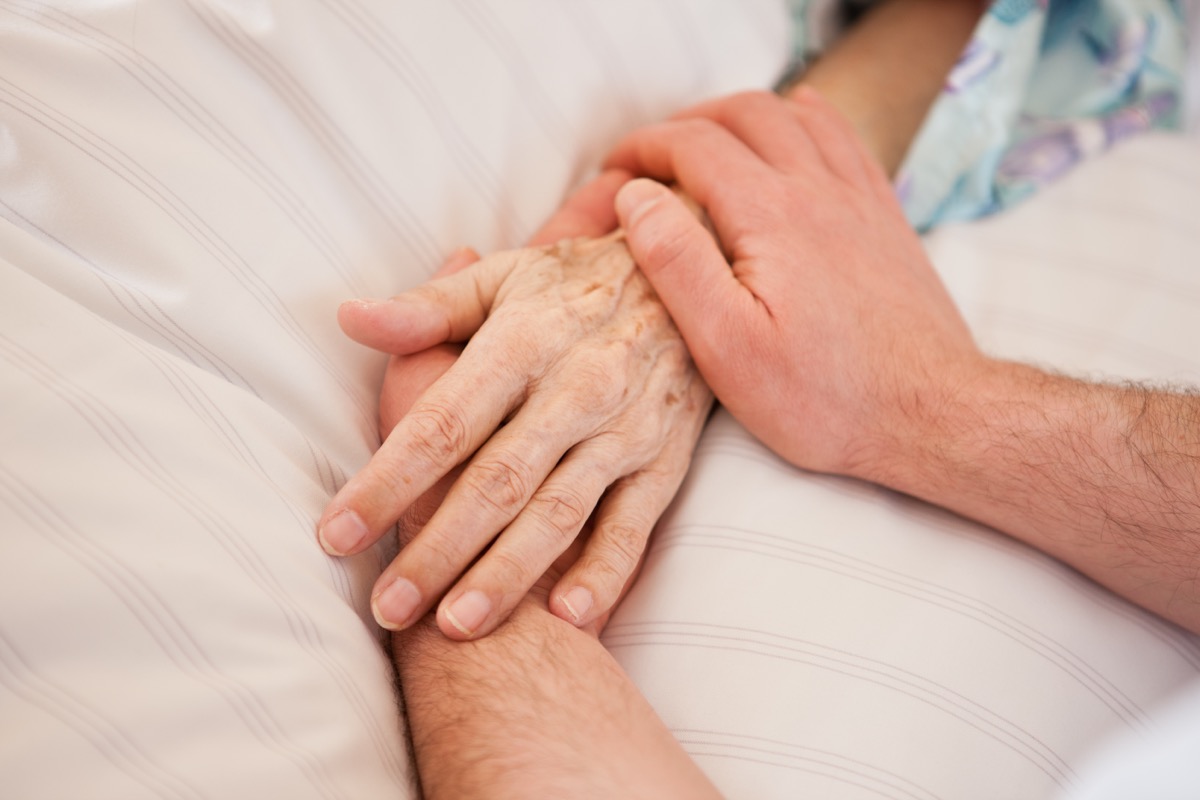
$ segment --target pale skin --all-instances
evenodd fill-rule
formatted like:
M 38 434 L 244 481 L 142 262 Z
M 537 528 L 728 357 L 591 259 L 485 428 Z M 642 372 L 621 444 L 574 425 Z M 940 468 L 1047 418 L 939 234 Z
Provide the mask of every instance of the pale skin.
M 399 355 L 413 355 L 441 342 L 471 341 L 460 361 L 415 402 L 365 469 L 340 490 L 318 522 L 318 538 L 331 555 L 353 554 L 373 545 L 421 494 L 464 461 L 468 465 L 429 525 L 410 541 L 376 583 L 371 606 L 380 625 L 393 630 L 406 628 L 436 606 L 438 627 L 452 639 L 472 639 L 494 631 L 546 569 L 575 539 L 588 515 L 596 510 L 599 520 L 586 548 L 549 594 L 552 612 L 577 625 L 586 625 L 610 610 L 637 566 L 655 522 L 678 489 L 712 400 L 677 331 L 619 238 L 496 254 L 461 272 L 384 301 L 354 301 L 343 306 L 338 318 L 348 334 L 364 344 Z M 889 172 L 895 169 L 981 12 L 975 0 L 894 0 L 872 13 L 813 68 L 805 80 L 836 97 Z M 732 127 L 756 125 L 762 105 L 788 101 L 766 93 L 750 93 L 736 104 L 705 104 L 683 114 Z M 584 191 L 598 197 L 626 177 L 609 171 Z M 559 237 L 578 235 L 567 223 L 548 232 Z M 536 243 L 557 242 L 544 233 Z M 404 378 L 393 368 L 388 381 Z

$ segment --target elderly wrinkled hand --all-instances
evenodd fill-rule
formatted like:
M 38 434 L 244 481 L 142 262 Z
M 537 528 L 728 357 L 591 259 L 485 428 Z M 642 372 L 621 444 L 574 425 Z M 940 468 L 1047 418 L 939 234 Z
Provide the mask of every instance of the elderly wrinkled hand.
M 359 552 L 376 542 L 434 485 L 462 465 L 445 498 L 380 577 L 373 598 L 374 613 L 382 626 L 396 630 L 410 625 L 440 600 L 437 623 L 448 636 L 471 639 L 495 628 L 574 539 L 594 512 L 594 525 L 581 558 L 563 575 L 551 597 L 552 610 L 581 626 L 610 610 L 636 569 L 651 528 L 679 487 L 712 400 L 669 316 L 635 265 L 619 232 L 597 239 L 564 239 L 555 244 L 497 253 L 449 275 L 382 302 L 359 301 L 344 305 L 340 317 L 345 332 L 362 343 L 400 355 L 416 353 L 444 342 L 468 341 L 459 358 L 411 405 L 367 466 L 336 495 L 317 526 L 323 547 L 337 556 Z

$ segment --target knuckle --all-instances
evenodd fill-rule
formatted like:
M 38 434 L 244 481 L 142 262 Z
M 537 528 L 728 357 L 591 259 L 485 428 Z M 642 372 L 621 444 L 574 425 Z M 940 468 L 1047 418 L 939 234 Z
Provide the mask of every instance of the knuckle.
M 359 477 L 355 479 L 356 487 L 354 502 L 357 510 L 368 518 L 386 523 L 396 520 L 401 510 L 407 506 L 410 500 L 408 488 L 412 481 L 402 463 L 390 458 L 385 458 L 377 455 L 369 463 Z
M 604 413 L 617 406 L 625 394 L 628 381 L 630 350 L 626 345 L 619 343 L 615 346 L 591 347 L 574 353 L 570 372 L 571 376 L 564 389 L 563 394 L 575 408 L 591 413 Z
M 729 136 L 728 131 L 716 121 L 707 117 L 689 117 L 676 122 L 679 137 L 696 142 L 707 142 L 717 139 L 723 140 Z
M 492 549 L 486 557 L 486 567 L 489 581 L 494 582 L 500 595 L 522 595 L 534 581 L 540 572 L 537 565 L 529 558 L 518 551 L 505 548 Z
M 564 487 L 541 490 L 531 501 L 529 510 L 543 521 L 549 534 L 555 538 L 562 538 L 563 534 L 572 536 L 581 528 L 590 512 L 589 505 L 575 492 Z
M 451 403 L 422 403 L 413 409 L 405 419 L 414 436 L 411 447 L 418 455 L 435 464 L 447 466 L 458 463 L 469 449 L 469 433 L 464 413 Z
M 641 558 L 648 536 L 648 528 L 630 521 L 624 520 L 610 523 L 606 525 L 598 542 L 596 558 L 593 564 L 598 571 L 622 582 L 632 574 Z
M 762 90 L 751 90 L 738 93 L 729 98 L 726 109 L 734 115 L 747 114 L 756 114 L 768 107 L 772 108 L 776 107 L 780 98 L 773 93 Z
M 422 577 L 422 583 L 430 587 L 440 586 L 448 582 L 461 572 L 468 557 L 449 537 L 433 535 L 424 532 L 418 535 L 405 548 L 404 552 L 407 558 L 413 559 L 417 567 L 411 574 Z
M 661 450 L 664 439 L 668 438 L 673 431 L 662 413 L 663 405 L 649 412 L 633 415 L 633 419 L 624 431 L 625 449 L 629 456 L 638 460 L 643 460 Z
M 501 458 L 484 460 L 472 464 L 463 475 L 465 486 L 480 501 L 512 517 L 526 503 L 532 491 L 533 478 L 531 466 L 514 454 L 508 453 Z
M 664 202 L 651 207 L 637 222 L 640 229 L 641 261 L 662 268 L 678 265 L 685 268 L 691 266 L 691 253 L 693 240 L 692 231 L 689 227 L 677 224 L 667 216 L 673 212 Z

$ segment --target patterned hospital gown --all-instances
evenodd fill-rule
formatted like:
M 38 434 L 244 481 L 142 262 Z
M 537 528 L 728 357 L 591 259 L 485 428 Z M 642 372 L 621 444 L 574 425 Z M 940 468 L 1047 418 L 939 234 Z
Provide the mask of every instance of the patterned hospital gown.
M 1183 70 L 1186 59 L 1186 29 L 1180 4 L 1174 0 L 996 0 L 981 20 L 918 135 L 895 183 L 909 218 L 920 230 L 948 221 L 973 218 L 1011 206 L 1070 170 L 1074 165 L 1101 152 L 1130 135 L 1153 128 L 1169 128 L 1179 125 Z M 814 41 L 812 0 L 792 0 L 798 53 L 810 49 Z

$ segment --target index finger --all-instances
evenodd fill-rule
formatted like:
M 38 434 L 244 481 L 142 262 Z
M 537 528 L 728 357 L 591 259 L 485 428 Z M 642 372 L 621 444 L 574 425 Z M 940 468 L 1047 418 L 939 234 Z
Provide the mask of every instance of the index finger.
M 797 117 L 795 103 L 774 93 L 763 91 L 750 91 L 709 100 L 671 115 L 672 120 L 699 118 L 710 119 L 728 130 L 769 164 L 784 171 L 800 172 L 820 158 L 818 149 Z
M 715 218 L 721 215 L 721 208 L 742 209 L 756 205 L 761 199 L 761 189 L 774 172 L 754 151 L 725 128 L 710 119 L 692 118 L 650 125 L 633 132 L 620 141 L 606 159 L 606 166 L 658 179 L 663 182 L 676 182 Z
M 441 478 L 465 460 L 491 436 L 518 402 L 523 384 L 524 365 L 517 363 L 494 364 L 468 346 L 454 367 L 438 378 L 396 425 L 366 466 L 339 490 L 318 522 L 318 538 L 327 553 L 346 556 L 368 548 L 390 528 L 405 510 Z
M 591 180 L 572 195 L 530 240 L 529 245 L 552 244 L 565 238 L 596 237 L 611 232 L 618 225 L 613 203 L 617 191 L 634 176 L 624 170 L 618 169 L 607 169 Z

